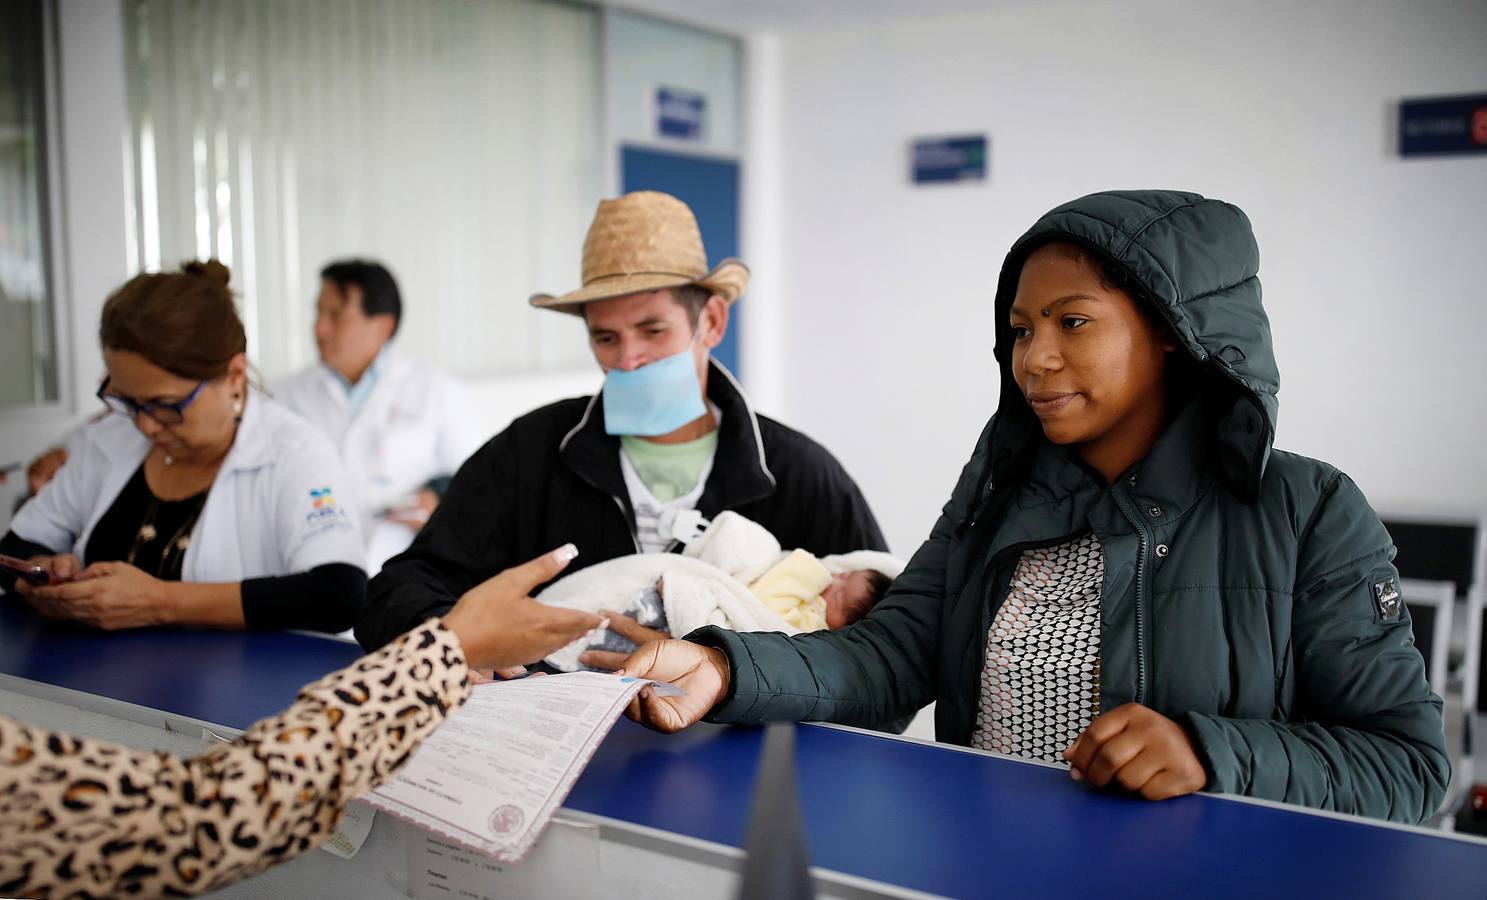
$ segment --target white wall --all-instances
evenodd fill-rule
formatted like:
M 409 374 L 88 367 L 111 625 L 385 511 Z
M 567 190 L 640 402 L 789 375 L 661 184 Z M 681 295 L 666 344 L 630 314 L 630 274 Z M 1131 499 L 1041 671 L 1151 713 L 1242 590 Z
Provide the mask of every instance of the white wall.
M 660 144 L 682 152 L 736 155 L 742 145 L 737 44 L 732 38 L 620 9 L 610 9 L 605 18 L 603 90 L 606 97 L 609 138 L 615 144 Z M 706 100 L 703 130 L 698 139 L 674 143 L 657 133 L 656 90 L 663 87 L 699 92 Z
M 97 323 L 105 297 L 127 277 L 125 176 L 127 127 L 123 63 L 122 18 L 117 0 L 66 0 L 57 4 L 53 26 L 59 53 L 54 61 L 49 112 L 57 117 L 50 134 L 56 142 L 50 156 L 54 228 L 54 288 L 57 304 L 56 330 L 62 366 L 62 397 L 57 405 L 43 409 L 8 411 L 0 415 L 0 462 L 27 459 L 57 440 L 85 413 L 98 408 L 94 396 L 103 367 L 96 347 Z M 25 481 L 21 472 L 0 486 L 0 523 L 8 522 L 10 511 Z
M 1250 214 L 1262 251 L 1261 275 L 1283 375 L 1278 446 L 1329 460 L 1354 476 L 1379 509 L 1487 512 L 1481 450 L 1487 443 L 1487 283 L 1480 270 L 1487 247 L 1487 157 L 1403 161 L 1394 154 L 1395 109 L 1401 97 L 1487 91 L 1487 4 L 1477 0 L 1233 2 L 1218 0 L 1066 0 L 921 21 L 784 35 L 777 62 L 784 95 L 774 125 L 781 177 L 782 310 L 789 310 L 781 354 L 786 418 L 833 448 L 866 490 L 896 551 L 911 552 L 928 531 L 997 396 L 990 310 L 997 273 L 1008 245 L 1046 209 L 1089 191 L 1168 186 L 1236 202 Z M 991 137 L 991 176 L 987 185 L 915 188 L 907 182 L 907 143 L 915 136 L 978 131 Z
M 784 333 L 790 319 L 788 284 L 784 281 L 783 241 L 779 224 L 789 208 L 782 195 L 781 138 L 777 132 L 783 101 L 783 85 L 781 81 L 781 45 L 778 36 L 757 35 L 744 40 L 744 97 L 746 146 L 740 211 L 741 242 L 740 253 L 752 271 L 748 289 L 740 303 L 748 320 L 739 337 L 739 364 L 746 375 L 749 393 L 756 408 L 767 413 L 779 413 L 788 407 L 790 393 L 784 377 Z

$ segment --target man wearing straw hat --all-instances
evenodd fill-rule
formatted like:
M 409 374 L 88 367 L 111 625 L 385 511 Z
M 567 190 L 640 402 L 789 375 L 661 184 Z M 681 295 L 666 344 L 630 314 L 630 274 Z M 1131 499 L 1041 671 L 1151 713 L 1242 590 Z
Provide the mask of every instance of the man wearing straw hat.
M 389 561 L 373 582 L 355 634 L 365 648 L 379 647 L 427 618 L 448 611 L 460 596 L 510 566 L 571 541 L 580 551 L 567 573 L 614 557 L 673 548 L 704 519 L 730 509 L 766 527 L 786 548 L 801 548 L 819 556 L 887 546 L 860 489 L 827 450 L 800 433 L 755 413 L 733 375 L 709 355 L 727 332 L 730 305 L 742 294 L 750 274 L 740 260 L 726 259 L 711 270 L 692 210 L 674 196 L 642 191 L 601 203 L 583 246 L 583 287 L 561 296 L 536 294 L 530 304 L 581 317 L 605 379 L 600 394 L 547 405 L 518 419 L 473 455 L 456 474 L 440 506 L 407 552 Z

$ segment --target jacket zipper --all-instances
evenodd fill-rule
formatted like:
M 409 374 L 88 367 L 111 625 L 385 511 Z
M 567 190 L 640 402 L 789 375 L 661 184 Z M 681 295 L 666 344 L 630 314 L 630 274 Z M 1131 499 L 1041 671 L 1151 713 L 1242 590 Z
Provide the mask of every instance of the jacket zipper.
M 1139 539 L 1139 554 L 1137 559 L 1135 576 L 1136 587 L 1135 624 L 1137 678 L 1134 702 L 1145 704 L 1145 692 L 1147 661 L 1144 633 L 1144 613 L 1146 597 L 1146 561 L 1149 549 L 1149 532 L 1144 523 L 1132 509 L 1120 489 L 1116 488 L 1112 493 L 1123 515 L 1137 531 Z

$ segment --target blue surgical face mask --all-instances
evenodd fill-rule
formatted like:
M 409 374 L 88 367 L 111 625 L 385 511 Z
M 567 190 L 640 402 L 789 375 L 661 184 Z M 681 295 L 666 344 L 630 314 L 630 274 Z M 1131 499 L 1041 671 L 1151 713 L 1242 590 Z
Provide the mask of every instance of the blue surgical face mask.
M 690 346 L 680 352 L 629 371 L 614 368 L 607 372 L 603 387 L 605 429 L 608 434 L 650 437 L 665 435 L 700 417 L 706 412 L 693 353 Z

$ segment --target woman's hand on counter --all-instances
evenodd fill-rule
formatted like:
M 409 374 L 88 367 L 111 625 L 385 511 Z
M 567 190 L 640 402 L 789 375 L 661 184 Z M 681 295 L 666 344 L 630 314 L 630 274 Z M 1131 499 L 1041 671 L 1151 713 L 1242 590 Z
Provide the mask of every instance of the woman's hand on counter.
M 1150 800 L 1161 800 L 1202 790 L 1206 786 L 1207 774 L 1186 731 L 1173 720 L 1150 708 L 1136 703 L 1126 703 L 1096 718 L 1063 755 L 1071 767 L 1071 776 L 1097 787 L 1116 785 Z

